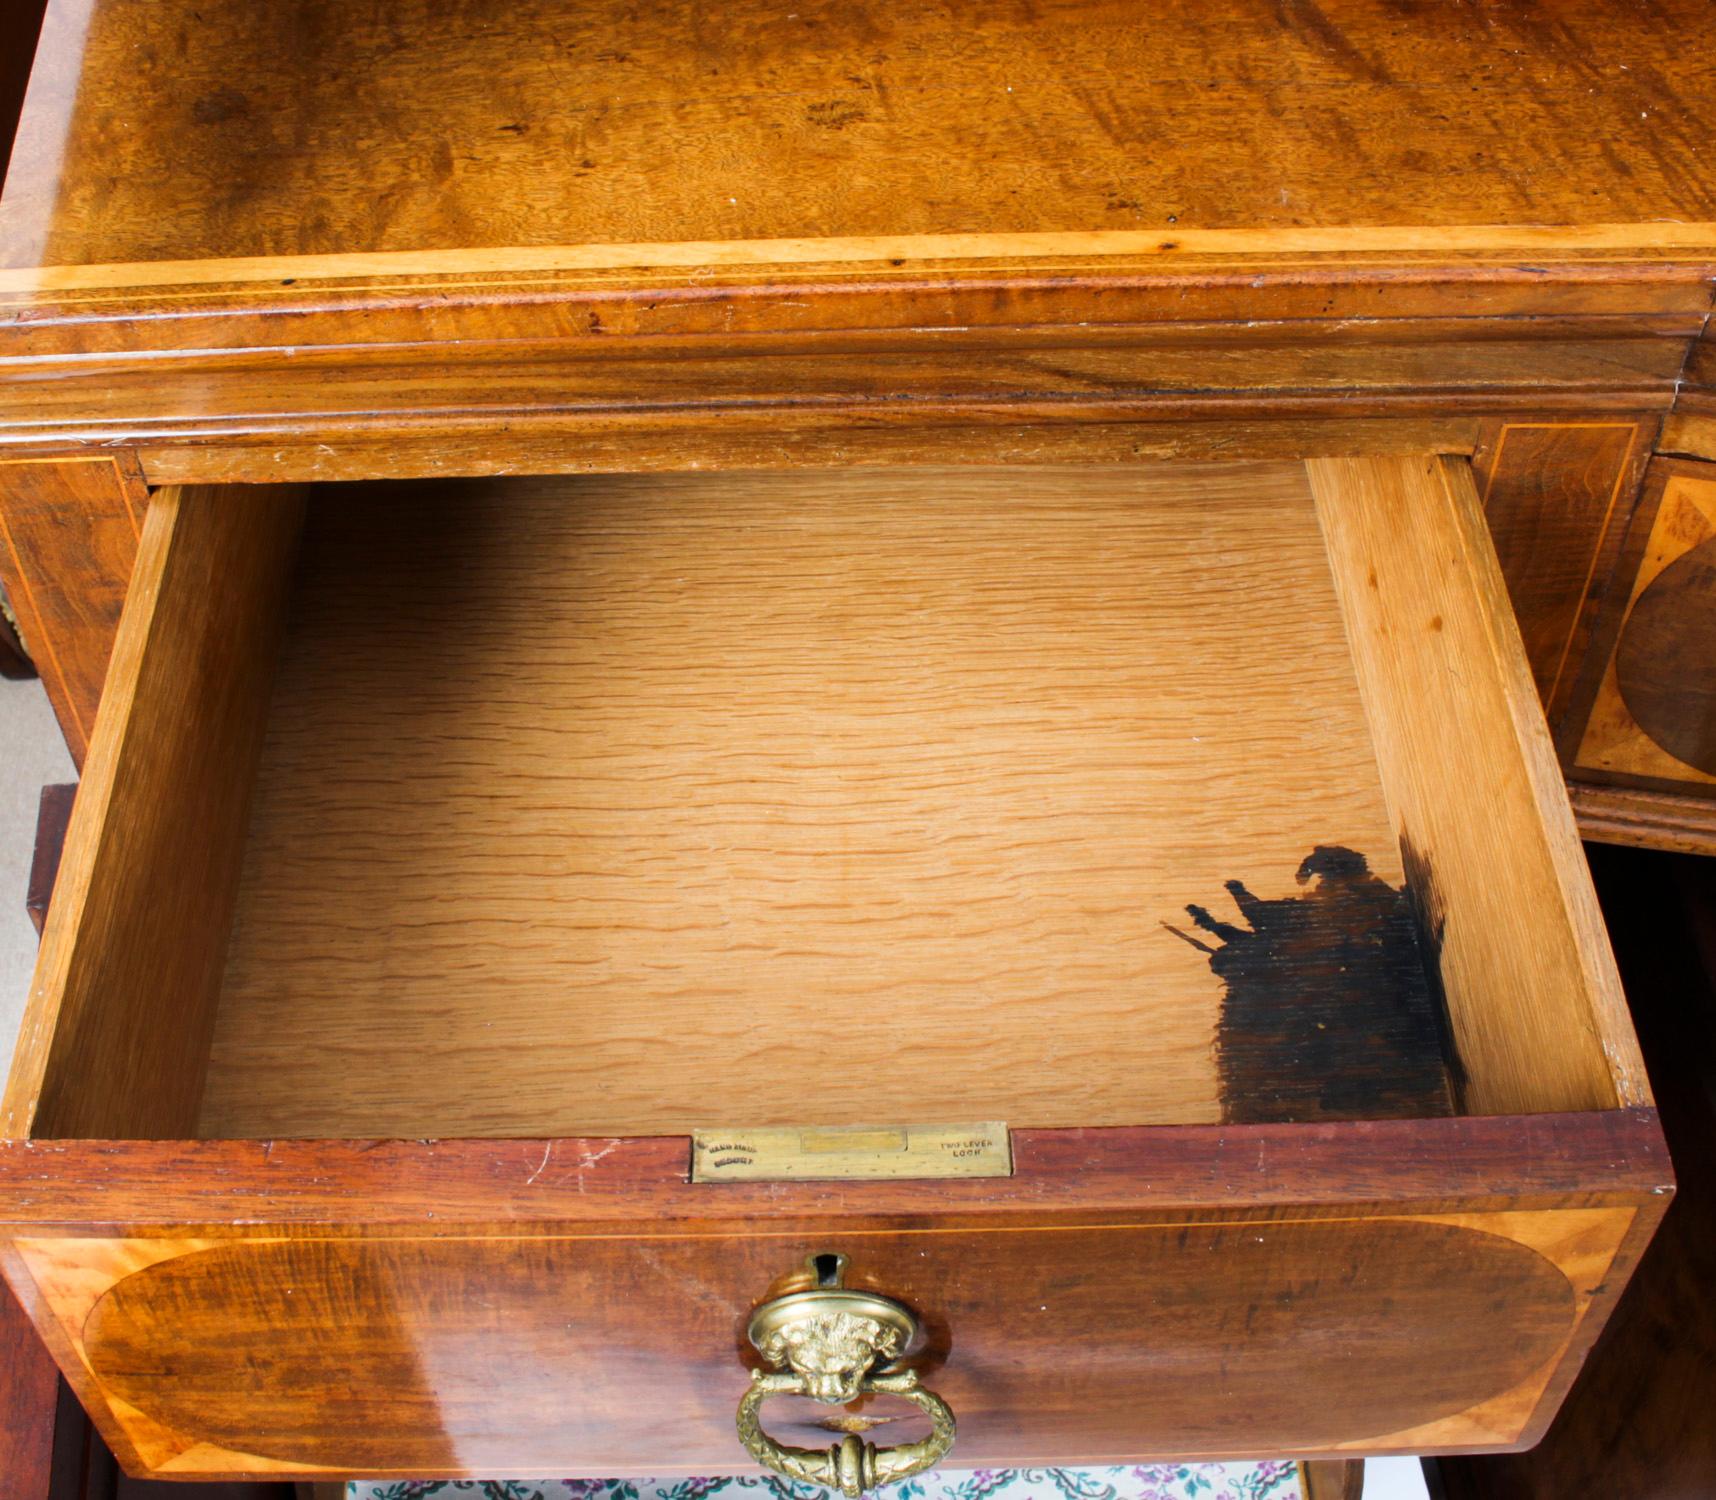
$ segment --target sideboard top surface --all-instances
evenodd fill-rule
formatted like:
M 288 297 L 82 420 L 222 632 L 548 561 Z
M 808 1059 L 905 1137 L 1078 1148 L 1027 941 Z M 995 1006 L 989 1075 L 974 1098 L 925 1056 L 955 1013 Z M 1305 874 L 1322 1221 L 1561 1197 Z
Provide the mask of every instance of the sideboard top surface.
M 1357 451 L 1473 452 L 1485 417 L 1668 412 L 1716 287 L 1716 101 L 1707 83 L 1716 16 L 1705 0 L 1208 0 L 1022 0 L 900 5 L 881 0 L 508 0 L 292 0 L 51 0 L 0 210 L 0 452 L 24 457 L 129 448 L 149 483 L 945 461 L 1131 461 L 1141 456 L 1290 458 Z
M 68 282 L 20 275 L 41 268 L 106 267 L 105 284 L 175 280 L 292 279 L 297 258 L 358 257 L 345 271 L 493 269 L 561 249 L 585 267 L 1052 257 L 1197 252 L 1314 254 L 1323 248 L 1454 257 L 1501 248 L 1711 258 L 1716 236 L 1716 101 L 1705 70 L 1716 25 L 1704 0 L 1387 4 L 1374 0 L 1221 0 L 1195 7 L 1119 0 L 913 5 L 844 0 L 710 6 L 691 0 L 403 0 L 386 6 L 206 0 L 52 0 L 0 219 L 0 291 Z

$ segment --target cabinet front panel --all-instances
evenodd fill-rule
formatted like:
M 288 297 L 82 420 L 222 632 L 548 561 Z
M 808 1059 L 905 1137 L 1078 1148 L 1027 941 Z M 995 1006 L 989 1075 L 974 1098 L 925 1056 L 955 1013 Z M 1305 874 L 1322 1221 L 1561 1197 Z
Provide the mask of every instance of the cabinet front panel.
M 729 1471 L 743 1466 L 732 1415 L 748 1379 L 743 1320 L 772 1284 L 817 1251 L 849 1254 L 852 1282 L 899 1297 L 921 1315 L 928 1338 L 910 1362 L 959 1416 L 958 1464 L 1004 1464 L 1506 1442 L 1519 1435 L 1633 1215 L 1626 1209 L 1545 1213 L 1041 1228 L 841 1231 L 831 1235 L 625 1234 L 610 1237 L 297 1239 L 234 1241 L 27 1240 L 18 1249 L 140 1470 L 180 1476 L 314 1469 L 416 1475 Z M 821 1448 L 856 1418 L 882 1447 L 922 1436 L 912 1409 L 881 1395 L 850 1411 L 777 1399 L 764 1422 L 781 1440 Z

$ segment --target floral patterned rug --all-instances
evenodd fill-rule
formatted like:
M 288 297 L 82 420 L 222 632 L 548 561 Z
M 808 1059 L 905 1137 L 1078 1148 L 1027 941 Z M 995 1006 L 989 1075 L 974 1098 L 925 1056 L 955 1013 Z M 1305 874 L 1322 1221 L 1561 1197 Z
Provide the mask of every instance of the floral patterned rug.
M 1297 1464 L 1277 1461 L 1251 1464 L 1207 1464 L 934 1472 L 876 1492 L 886 1500 L 1302 1500 Z M 348 1485 L 347 1500 L 714 1500 L 826 1500 L 828 1490 L 775 1478 L 698 1477 L 694 1478 L 529 1481 L 369 1481 Z

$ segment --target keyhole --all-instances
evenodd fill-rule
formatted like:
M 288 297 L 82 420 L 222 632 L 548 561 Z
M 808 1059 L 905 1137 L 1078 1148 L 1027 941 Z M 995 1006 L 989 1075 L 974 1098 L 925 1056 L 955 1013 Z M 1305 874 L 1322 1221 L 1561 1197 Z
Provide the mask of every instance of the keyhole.
M 818 1289 L 837 1289 L 841 1287 L 847 1258 L 841 1254 L 825 1252 L 813 1255 L 810 1260 Z

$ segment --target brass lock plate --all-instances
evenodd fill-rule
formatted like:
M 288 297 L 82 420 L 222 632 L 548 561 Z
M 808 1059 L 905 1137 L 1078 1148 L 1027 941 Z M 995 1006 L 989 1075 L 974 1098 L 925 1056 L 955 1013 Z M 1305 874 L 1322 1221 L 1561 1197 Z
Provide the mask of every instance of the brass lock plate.
M 781 1126 L 698 1130 L 693 1133 L 692 1182 L 1002 1177 L 1012 1175 L 1010 1138 L 1003 1122 L 884 1126 Z

